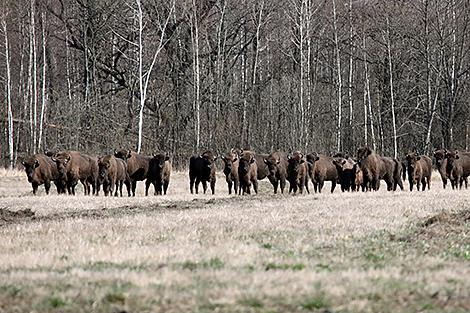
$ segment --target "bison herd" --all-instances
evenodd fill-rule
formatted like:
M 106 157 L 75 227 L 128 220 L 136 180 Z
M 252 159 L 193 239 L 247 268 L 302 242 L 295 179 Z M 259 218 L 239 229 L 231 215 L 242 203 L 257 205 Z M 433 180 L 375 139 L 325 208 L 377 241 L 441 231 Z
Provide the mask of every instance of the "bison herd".
M 313 153 L 305 155 L 298 151 L 288 154 L 277 151 L 270 154 L 258 154 L 253 151 L 234 149 L 220 157 L 224 164 L 223 172 L 228 186 L 228 193 L 243 194 L 258 193 L 258 181 L 268 178 L 273 187 L 274 193 L 284 193 L 286 182 L 289 182 L 289 193 L 310 193 L 309 184 L 311 180 L 315 192 L 321 192 L 326 181 L 331 181 L 331 193 L 339 183 L 342 191 L 370 191 L 379 189 L 381 180 L 385 181 L 388 191 L 404 190 L 403 181 L 408 177 L 410 192 L 416 184 L 416 190 L 430 189 L 433 161 L 429 156 L 409 153 L 400 160 L 395 158 L 380 156 L 367 146 L 358 149 L 355 159 L 343 153 L 337 153 L 331 156 Z M 122 196 L 123 185 L 126 186 L 128 196 L 135 196 L 137 181 L 145 181 L 145 193 L 147 197 L 150 185 L 154 185 L 154 193 L 158 195 L 167 194 L 172 168 L 170 157 L 164 154 L 156 154 L 152 156 L 141 155 L 130 150 L 117 150 L 112 154 L 97 157 L 75 151 L 39 154 L 33 155 L 23 161 L 28 180 L 36 194 L 39 186 L 44 184 L 47 195 L 53 181 L 59 194 L 75 194 L 75 188 L 79 181 L 83 184 L 85 195 L 98 195 L 102 186 L 105 196 Z M 467 179 L 470 174 L 470 152 L 440 149 L 434 152 L 435 165 L 442 179 L 444 189 L 449 179 L 453 189 L 467 187 Z M 215 191 L 217 154 L 207 151 L 189 159 L 190 192 L 198 194 L 200 182 L 205 194 L 208 182 L 213 195 Z

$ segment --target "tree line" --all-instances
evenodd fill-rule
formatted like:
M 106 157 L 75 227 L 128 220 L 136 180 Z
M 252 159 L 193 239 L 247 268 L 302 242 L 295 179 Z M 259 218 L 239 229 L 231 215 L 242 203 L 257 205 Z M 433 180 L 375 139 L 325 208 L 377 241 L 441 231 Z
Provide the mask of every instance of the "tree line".
M 392 0 L 120 0 L 4 0 L 1 5 L 0 50 L 1 117 L 3 133 L 0 139 L 2 164 L 13 166 L 26 155 L 46 150 L 78 150 L 93 153 L 111 152 L 117 147 L 130 148 L 143 153 L 162 151 L 170 153 L 176 165 L 187 161 L 189 155 L 203 150 L 226 151 L 233 147 L 249 148 L 260 152 L 301 150 L 307 152 L 354 151 L 366 144 L 383 155 L 400 156 L 413 149 L 426 154 L 439 147 L 468 149 L 470 126 L 469 98 L 470 50 L 469 34 L 470 4 L 469 0 L 426 0 L 414 1 Z

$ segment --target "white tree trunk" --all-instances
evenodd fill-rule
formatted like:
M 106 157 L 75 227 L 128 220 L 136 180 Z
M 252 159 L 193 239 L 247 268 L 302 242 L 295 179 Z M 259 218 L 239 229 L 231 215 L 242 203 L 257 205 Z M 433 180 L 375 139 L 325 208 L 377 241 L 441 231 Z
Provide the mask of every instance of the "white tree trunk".
M 11 98 L 11 81 L 10 60 L 10 56 L 8 36 L 7 30 L 6 17 L 5 11 L 3 15 L 2 25 L 4 36 L 6 67 L 6 73 L 7 77 L 6 86 L 7 110 L 8 128 L 8 149 L 9 153 L 10 169 L 13 169 L 14 165 L 14 150 L 13 118 Z
M 37 53 L 36 49 L 35 18 L 35 0 L 31 0 L 31 27 L 30 32 L 31 37 L 32 59 L 33 62 L 32 67 L 32 85 L 33 107 L 33 153 L 37 153 L 37 142 L 38 120 L 38 108 L 37 110 L 38 105 L 37 84 Z
M 396 120 L 395 109 L 394 89 L 393 84 L 393 71 L 392 60 L 391 47 L 390 28 L 389 19 L 387 16 L 387 40 L 386 38 L 387 46 L 389 72 L 390 94 L 391 102 L 392 126 L 393 134 L 394 154 L 394 158 L 397 158 L 398 153 L 397 138 Z
M 337 138 L 336 139 L 336 143 L 337 151 L 340 151 L 342 148 L 342 132 L 341 128 L 342 122 L 342 84 L 341 65 L 341 61 L 340 56 L 338 35 L 337 22 L 336 5 L 335 0 L 332 1 L 333 9 L 333 16 L 334 38 L 336 63 L 338 86 L 337 92 L 338 102 L 337 121 L 336 134 Z
M 349 64 L 348 89 L 349 114 L 349 129 L 352 141 L 354 137 L 353 124 L 354 119 L 353 110 L 353 99 L 352 95 L 353 83 L 353 55 L 354 51 L 353 42 L 353 35 L 352 6 L 352 0 L 349 0 L 349 43 L 350 47 Z
M 366 40 L 366 36 L 367 35 L 363 34 L 363 48 L 364 64 L 365 80 L 365 84 L 367 100 L 369 113 L 369 117 L 371 128 L 371 138 L 372 142 L 373 150 L 376 150 L 376 144 L 375 131 L 373 115 L 371 96 L 370 87 L 370 82 L 368 70 L 368 66 L 366 49 L 367 47 Z
M 148 86 L 153 68 L 154 68 L 159 54 L 166 43 L 165 39 L 165 35 L 168 24 L 175 6 L 175 0 L 172 1 L 172 5 L 167 17 L 163 25 L 160 25 L 160 29 L 161 35 L 158 46 L 153 55 L 152 61 L 148 68 L 144 74 L 143 55 L 144 44 L 143 41 L 143 32 L 144 28 L 143 21 L 143 12 L 140 0 L 135 0 L 137 8 L 136 16 L 138 25 L 138 61 L 139 67 L 138 72 L 139 80 L 140 102 L 138 132 L 137 153 L 141 153 L 143 132 L 143 116 L 147 94 Z
M 194 74 L 195 92 L 195 96 L 196 120 L 196 151 L 199 151 L 200 147 L 200 131 L 201 127 L 200 122 L 200 76 L 199 53 L 199 31 L 198 26 L 197 5 L 196 0 L 192 0 L 193 9 L 193 15 L 194 37 Z
M 44 16 L 43 12 L 41 16 L 42 22 L 42 54 L 43 58 L 42 78 L 41 105 L 40 121 L 39 132 L 38 145 L 38 149 L 40 152 L 43 139 L 43 128 L 46 110 L 47 103 L 46 84 L 46 48 L 45 25 L 46 22 Z

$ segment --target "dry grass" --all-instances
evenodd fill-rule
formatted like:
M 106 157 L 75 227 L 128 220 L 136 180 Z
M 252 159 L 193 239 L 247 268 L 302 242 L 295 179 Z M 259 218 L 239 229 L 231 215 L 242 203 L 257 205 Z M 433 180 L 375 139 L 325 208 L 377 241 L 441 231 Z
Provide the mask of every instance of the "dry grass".
M 136 198 L 73 197 L 52 195 L 33 197 L 24 176 L 6 175 L 0 179 L 0 207 L 6 214 L 0 215 L 0 312 L 119 312 L 327 312 L 402 312 L 431 311 L 468 312 L 470 308 L 470 248 L 468 215 L 470 191 L 442 190 L 439 180 L 434 179 L 431 192 L 405 192 L 387 193 L 383 189 L 376 193 L 328 193 L 302 196 L 272 195 L 269 183 L 262 181 L 260 196 L 228 196 L 223 178 L 219 177 L 216 196 L 189 194 L 187 174 L 177 172 L 172 178 L 169 195 L 162 197 L 143 197 L 142 182 Z

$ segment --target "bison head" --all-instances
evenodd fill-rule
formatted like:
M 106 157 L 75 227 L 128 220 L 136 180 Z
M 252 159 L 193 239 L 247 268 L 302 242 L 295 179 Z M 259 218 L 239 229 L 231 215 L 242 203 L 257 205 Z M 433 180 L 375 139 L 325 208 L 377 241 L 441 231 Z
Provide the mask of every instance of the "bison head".
M 446 158 L 446 155 L 448 151 L 445 149 L 436 149 L 434 153 L 434 157 L 437 167 L 439 168 L 441 167 L 443 162 Z
M 114 156 L 117 158 L 124 159 L 122 160 L 126 161 L 132 156 L 132 150 L 128 150 L 122 149 L 116 150 L 115 148 L 114 152 Z
M 272 178 L 276 177 L 277 174 L 279 170 L 279 165 L 281 164 L 281 160 L 279 156 L 270 156 L 267 158 L 263 159 L 264 163 L 267 165 L 269 172 L 269 177 Z
M 416 169 L 416 163 L 422 158 L 414 153 L 408 153 L 405 158 L 406 166 L 408 172 L 414 173 L 415 167 Z
M 224 163 L 224 169 L 223 171 L 225 175 L 229 175 L 234 167 L 234 166 L 238 165 L 237 163 L 239 159 L 238 155 L 235 153 L 233 153 L 233 148 L 232 151 L 228 154 L 226 156 L 222 156 L 221 158 Z
M 56 164 L 60 179 L 65 179 L 67 170 L 67 166 L 69 163 L 71 158 L 70 154 L 66 153 L 56 153 L 55 155 L 51 157 L 52 161 L 54 161 Z
M 305 160 L 302 153 L 298 152 L 293 152 L 295 153 L 291 156 L 290 154 L 287 158 L 288 158 L 288 171 L 287 169 L 289 181 L 294 181 L 298 183 L 299 182 L 301 177 L 299 177 L 303 174 L 301 168 L 302 167 L 304 166 Z
M 447 160 L 447 172 L 449 173 L 454 167 L 456 160 L 458 160 L 460 158 L 457 150 L 453 151 L 448 151 L 446 152 L 445 157 Z
M 239 159 L 239 170 L 238 168 L 240 179 L 249 180 L 248 178 L 252 164 L 254 164 L 256 161 L 254 154 L 250 153 L 244 153 Z
M 26 174 L 27 174 L 28 182 L 32 183 L 35 175 L 36 169 L 40 165 L 38 160 L 36 159 L 33 160 L 23 161 L 22 164 L 24 166 Z
M 103 158 L 99 158 L 98 160 L 98 164 L 99 172 L 98 170 L 99 176 L 99 180 L 102 181 L 108 176 L 108 172 L 110 167 L 110 159 L 105 157 Z
M 358 163 L 360 163 L 366 159 L 367 157 L 373 153 L 373 149 L 372 151 L 369 147 L 365 146 L 366 147 L 359 148 L 357 151 L 357 155 Z

